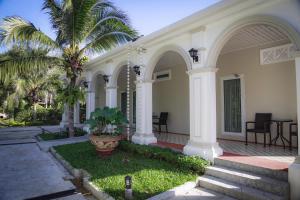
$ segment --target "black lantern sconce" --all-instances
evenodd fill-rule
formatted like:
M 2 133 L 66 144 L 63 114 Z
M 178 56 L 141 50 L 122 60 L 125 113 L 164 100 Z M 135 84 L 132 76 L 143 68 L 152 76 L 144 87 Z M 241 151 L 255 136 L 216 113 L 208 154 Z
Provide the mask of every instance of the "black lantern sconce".
M 110 82 L 109 81 L 109 76 L 107 75 L 103 75 L 103 79 L 105 82 L 106 83 Z
M 136 75 L 140 75 L 140 66 L 139 65 L 135 65 L 134 67 L 133 65 L 133 69 L 136 74 Z
M 85 81 L 83 83 L 84 88 L 88 88 L 88 83 L 89 82 Z
M 198 50 L 193 48 L 189 50 L 189 53 L 192 58 L 193 58 L 193 62 L 198 62 Z

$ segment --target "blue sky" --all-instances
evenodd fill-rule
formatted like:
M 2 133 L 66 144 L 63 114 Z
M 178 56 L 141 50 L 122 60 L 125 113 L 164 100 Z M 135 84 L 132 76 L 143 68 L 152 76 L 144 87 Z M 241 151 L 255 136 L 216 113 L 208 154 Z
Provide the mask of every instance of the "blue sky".
M 147 35 L 179 20 L 213 4 L 220 0 L 111 0 L 114 4 L 127 13 L 132 22 L 132 26 L 138 31 L 140 35 Z M 43 0 L 0 0 L 0 23 L 2 18 L 9 16 L 18 15 L 30 21 L 48 35 L 53 38 L 55 38 L 55 34 L 51 28 L 49 23 L 48 16 L 45 12 L 41 10 L 43 2 Z M 4 51 L 4 47 L 0 47 L 0 52 Z

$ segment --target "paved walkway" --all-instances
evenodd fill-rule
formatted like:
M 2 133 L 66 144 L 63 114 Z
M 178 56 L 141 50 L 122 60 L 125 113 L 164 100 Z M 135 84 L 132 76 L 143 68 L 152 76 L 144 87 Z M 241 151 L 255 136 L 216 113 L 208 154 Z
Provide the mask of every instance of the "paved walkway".
M 71 196 L 56 198 L 61 200 L 65 199 L 84 200 L 85 198 L 80 194 L 76 194 L 75 187 L 69 180 L 71 176 L 52 156 L 50 153 L 42 151 L 39 147 L 37 142 L 34 138 L 35 135 L 40 133 L 41 129 L 38 127 L 22 127 L 20 128 L 10 128 L 0 129 L 0 200 L 20 200 L 44 196 L 51 196 L 59 194 L 69 195 L 74 194 Z M 48 147 L 59 143 L 50 143 L 44 144 Z M 45 127 L 53 130 L 58 127 Z M 70 143 L 68 142 L 64 140 L 64 143 Z

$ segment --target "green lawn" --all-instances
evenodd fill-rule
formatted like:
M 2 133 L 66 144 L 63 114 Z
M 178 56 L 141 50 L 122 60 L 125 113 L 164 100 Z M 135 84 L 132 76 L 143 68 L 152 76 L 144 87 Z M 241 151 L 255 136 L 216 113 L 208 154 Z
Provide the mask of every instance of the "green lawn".
M 133 179 L 133 187 L 134 199 L 145 199 L 175 187 L 189 181 L 195 181 L 197 176 L 195 172 L 187 169 L 179 168 L 168 162 L 159 159 L 147 158 L 144 156 L 120 150 L 121 149 L 116 150 L 112 156 L 104 159 L 99 158 L 96 154 L 95 149 L 89 142 L 82 142 L 84 143 L 71 144 L 55 147 L 58 153 L 64 157 L 73 167 L 87 170 L 92 176 L 92 181 L 95 185 L 111 195 L 116 199 L 124 199 L 124 177 L 129 174 Z M 124 160 L 130 160 L 126 164 Z

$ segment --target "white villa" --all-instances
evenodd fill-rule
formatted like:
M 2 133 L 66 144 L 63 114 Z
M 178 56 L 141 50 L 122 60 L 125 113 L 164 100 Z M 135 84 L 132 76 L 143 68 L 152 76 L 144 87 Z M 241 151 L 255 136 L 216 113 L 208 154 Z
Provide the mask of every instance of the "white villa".
M 127 93 L 130 103 L 130 123 L 133 131 L 132 142 L 140 144 L 147 144 L 158 143 L 157 135 L 165 134 L 165 125 L 160 134 L 156 134 L 153 127 L 153 115 L 159 116 L 161 112 L 168 112 L 168 133 L 187 136 L 188 140 L 183 149 L 183 154 L 200 156 L 211 161 L 223 154 L 223 150 L 217 140 L 242 141 L 244 146 L 245 138 L 246 121 L 254 121 L 256 113 L 272 113 L 272 119 L 287 121 L 283 123 L 283 136 L 289 140 L 290 129 L 289 122 L 300 123 L 300 98 L 300 1 L 296 0 L 224 0 L 151 34 L 137 39 L 92 60 L 88 64 L 78 84 L 87 83 L 86 118 L 96 107 L 118 107 L 126 114 Z M 289 167 L 289 180 L 291 191 L 291 199 L 300 199 L 300 150 L 298 146 L 300 139 L 297 135 L 292 137 L 292 148 L 298 148 L 298 155 L 295 160 Z M 79 124 L 80 103 L 74 107 L 74 123 Z M 271 138 L 275 137 L 278 130 L 275 122 L 271 126 Z M 252 146 L 255 139 L 255 134 L 249 133 L 248 140 Z M 278 138 L 277 144 L 289 147 L 289 143 Z M 258 143 L 264 143 L 264 134 L 257 134 Z M 67 109 L 65 111 L 61 125 L 66 124 Z M 269 135 L 267 134 L 266 143 L 269 144 Z M 127 92 L 127 80 L 130 86 Z

